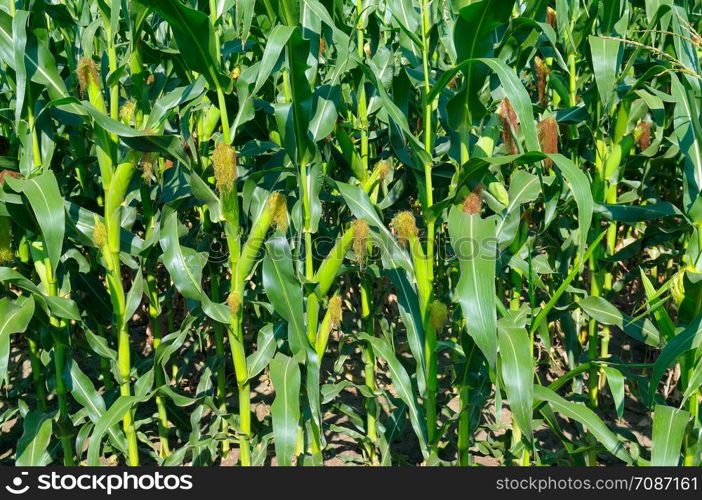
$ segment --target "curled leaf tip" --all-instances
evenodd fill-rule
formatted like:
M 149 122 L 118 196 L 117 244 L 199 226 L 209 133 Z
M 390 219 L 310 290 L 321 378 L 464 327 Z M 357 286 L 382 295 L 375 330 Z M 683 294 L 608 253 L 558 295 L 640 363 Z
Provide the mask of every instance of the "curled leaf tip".
M 418 236 L 418 227 L 417 229 L 415 218 L 413 213 L 409 211 L 404 211 L 397 214 L 392 220 L 390 224 L 391 228 L 402 245 L 406 245 L 410 238 Z
M 268 209 L 270 212 L 272 223 L 275 228 L 283 232 L 287 232 L 288 224 L 287 199 L 282 193 L 276 192 L 270 195 L 268 199 Z
M 212 157 L 216 186 L 221 194 L 226 194 L 233 191 L 237 177 L 237 165 L 236 167 L 237 156 L 236 152 L 232 146 L 224 143 L 219 143 L 215 148 Z
M 368 244 L 370 232 L 368 223 L 362 219 L 357 219 L 352 222 L 353 238 L 353 251 L 357 262 L 362 270 L 366 263 L 368 251 Z

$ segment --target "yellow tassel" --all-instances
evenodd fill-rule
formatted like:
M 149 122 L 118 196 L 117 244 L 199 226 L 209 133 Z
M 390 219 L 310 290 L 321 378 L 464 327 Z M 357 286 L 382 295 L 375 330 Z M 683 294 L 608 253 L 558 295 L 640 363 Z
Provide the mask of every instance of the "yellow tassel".
M 353 238 L 353 251 L 357 262 L 360 268 L 364 269 L 366 263 L 368 251 L 368 244 L 370 232 L 368 224 L 364 219 L 357 219 L 352 222 Z
M 641 151 L 645 150 L 650 146 L 651 142 L 651 122 L 647 121 L 640 121 L 634 130 L 633 134 L 636 141 Z
M 268 207 L 271 217 L 273 226 L 282 232 L 286 232 L 288 227 L 287 199 L 282 193 L 276 192 L 270 195 L 268 199 Z
M 103 222 L 95 216 L 95 225 L 92 236 L 93 242 L 98 248 L 102 248 L 106 245 L 107 241 L 107 235 L 106 228 Z
M 221 194 L 226 194 L 233 191 L 237 177 L 237 169 L 236 165 L 237 159 L 237 154 L 233 147 L 224 143 L 219 143 L 215 148 L 212 157 L 216 186 Z
M 430 325 L 435 331 L 440 333 L 443 329 L 447 322 L 448 314 L 448 308 L 444 303 L 439 301 L 434 301 L 429 306 L 429 321 Z
M 342 301 L 340 295 L 335 295 L 329 300 L 329 304 L 328 306 L 329 310 L 330 324 L 331 328 L 336 328 L 340 325 L 341 321 L 342 313 Z
M 136 108 L 136 101 L 131 98 L 120 107 L 119 112 L 120 121 L 127 125 L 130 125 L 135 114 Z
M 227 298 L 227 305 L 232 315 L 237 315 L 241 306 L 241 299 L 240 294 L 236 291 L 231 291 Z
M 13 257 L 14 257 L 11 246 L 12 241 L 11 224 L 9 218 L 0 215 L 0 265 L 8 264 L 13 261 Z
M 392 220 L 390 224 L 391 228 L 402 245 L 406 245 L 411 237 L 416 237 L 419 233 L 413 213 L 409 211 L 404 211 L 397 214 Z
M 94 61 L 90 58 L 81 58 L 78 63 L 77 69 L 77 73 L 81 95 L 82 97 L 87 91 L 88 87 L 91 83 L 99 86 L 100 84 L 97 68 Z
M 392 169 L 392 165 L 390 159 L 384 159 L 379 161 L 375 164 L 375 168 L 378 172 L 378 177 L 381 181 L 385 179 Z
M 547 7 L 546 17 L 547 22 L 554 30 L 557 29 L 557 11 L 550 7 Z

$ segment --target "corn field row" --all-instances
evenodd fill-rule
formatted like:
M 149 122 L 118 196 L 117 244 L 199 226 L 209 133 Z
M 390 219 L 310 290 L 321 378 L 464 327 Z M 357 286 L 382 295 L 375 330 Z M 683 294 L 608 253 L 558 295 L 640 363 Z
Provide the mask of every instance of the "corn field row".
M 702 0 L 0 0 L 0 463 L 22 465 L 700 465 L 702 447 L 699 408 L 702 373 L 702 79 L 700 67 Z

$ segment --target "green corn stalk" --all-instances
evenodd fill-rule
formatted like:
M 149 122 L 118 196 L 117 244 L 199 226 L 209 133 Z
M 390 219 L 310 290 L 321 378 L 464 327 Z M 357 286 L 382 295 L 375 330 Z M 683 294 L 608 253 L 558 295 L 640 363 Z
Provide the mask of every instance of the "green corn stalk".
M 155 352 L 159 349 L 163 335 L 162 331 L 161 308 L 159 298 L 157 278 L 153 271 L 157 267 L 155 258 L 149 258 L 144 270 L 149 308 L 149 317 L 153 338 L 153 347 Z M 170 454 L 170 447 L 168 439 L 168 417 L 164 399 L 158 392 L 155 397 L 158 417 L 158 430 L 160 445 L 160 458 L 167 458 Z M 140 186 L 141 198 L 144 211 L 143 223 L 146 228 L 145 236 L 148 238 L 154 231 L 154 218 L 153 207 L 148 183 L 146 181 Z M 163 386 L 165 382 L 163 367 L 155 366 L 155 384 L 159 387 Z
M 237 383 L 239 400 L 240 462 L 242 466 L 250 466 L 250 434 L 251 430 L 250 389 L 246 364 L 246 357 L 243 336 L 242 310 L 243 306 L 243 279 L 240 274 L 240 258 L 243 254 L 240 243 L 239 207 L 236 179 L 237 174 L 236 153 L 228 142 L 218 144 L 212 159 L 215 171 L 215 177 L 222 202 L 226 237 L 229 253 L 229 263 L 232 275 L 229 295 L 227 299 L 230 315 L 230 321 L 227 333 L 230 345 Z M 224 105 L 224 98 L 221 90 L 218 86 L 223 134 L 226 138 L 230 137 L 227 115 Z
M 0 11 L 0 106 L 5 112 L 0 125 L 0 307 L 13 310 L 33 299 L 36 309 L 24 330 L 0 314 L 0 362 L 0 381 L 8 409 L 0 416 L 17 464 L 105 462 L 121 452 L 126 463 L 223 464 L 237 446 L 241 465 L 266 465 L 273 448 L 279 464 L 317 465 L 340 458 L 336 435 L 355 441 L 353 461 L 371 465 L 432 464 L 474 465 L 484 459 L 518 465 L 597 465 L 615 460 L 632 465 L 697 465 L 700 461 L 699 387 L 702 376 L 699 348 L 702 154 L 696 2 L 607 2 L 473 0 L 469 2 L 391 2 L 381 7 L 365 1 L 194 2 L 144 0 L 87 6 L 87 2 L 10 4 Z M 651 448 L 629 442 L 613 420 L 633 400 L 649 409 Z M 469 234 L 498 241 L 484 263 L 459 258 L 454 239 Z M 137 269 L 148 303 L 127 316 L 137 298 L 126 291 L 123 276 Z M 541 124 L 548 120 L 560 129 L 557 154 L 545 159 Z M 207 261 L 207 246 L 221 230 L 227 238 L 228 263 Z M 271 414 L 254 412 L 257 393 L 273 383 Z M 149 325 L 155 353 L 142 358 L 140 326 Z M 503 438 L 492 425 L 509 407 L 512 422 Z M 32 378 L 25 380 L 11 369 L 17 359 L 30 361 Z M 147 399 L 153 414 L 139 419 L 133 402 Z M 56 177 L 60 200 L 41 183 L 43 174 Z M 271 263 L 282 247 L 293 256 L 279 268 Z M 332 237 L 332 251 L 318 259 L 312 252 Z M 31 437 L 32 422 L 55 414 Z M 330 346 L 335 329 L 340 330 L 339 356 Z M 359 321 L 353 328 L 341 321 L 342 310 Z M 383 258 L 365 264 L 375 243 Z M 550 432 L 556 439 L 544 454 L 543 435 Z M 398 444 L 414 433 L 416 451 Z M 212 157 L 226 151 L 230 171 Z M 559 424 L 566 419 L 574 424 L 566 437 Z M 239 399 L 235 412 L 227 408 L 228 395 Z M 639 384 L 645 379 L 651 387 L 643 399 Z M 507 100 L 514 114 L 504 126 Z M 223 361 L 230 348 L 234 372 Z M 257 269 L 264 239 L 267 255 Z
M 98 139 L 96 144 L 103 187 L 105 210 L 105 219 L 104 226 L 97 225 L 93 236 L 94 242 L 101 251 L 107 272 L 106 281 L 113 309 L 113 331 L 117 337 L 120 395 L 131 396 L 131 357 L 128 324 L 129 318 L 125 318 L 126 308 L 126 297 L 122 281 L 122 272 L 120 258 L 122 205 L 125 199 L 129 185 L 136 169 L 135 160 L 123 162 L 114 167 L 115 146 L 112 138 L 101 127 L 95 126 L 95 133 Z M 101 112 L 106 109 L 96 69 L 92 60 L 84 59 L 79 62 L 78 75 L 82 91 L 87 94 L 91 104 Z M 128 444 L 127 460 L 129 465 L 135 466 L 139 464 L 137 441 L 131 409 L 123 418 L 122 423 Z
M 612 140 L 614 146 L 608 154 L 604 165 L 605 203 L 616 204 L 617 198 L 618 180 L 622 173 L 621 168 L 622 161 L 626 158 L 637 139 L 635 131 L 630 134 L 626 134 L 626 130 L 631 102 L 625 101 L 620 104 L 617 116 L 614 133 Z M 608 225 L 606 240 L 606 254 L 611 257 L 615 252 L 617 233 L 617 223 L 613 221 Z M 603 327 L 600 351 L 600 357 L 606 359 L 609 355 L 610 329 L 607 325 Z M 613 277 L 611 272 L 605 270 L 603 280 L 603 293 L 610 294 L 612 287 Z
M 226 195 L 230 200 L 225 202 L 230 208 L 225 227 L 230 253 L 230 264 L 233 270 L 231 291 L 227 299 L 231 317 L 228 335 L 238 388 L 240 428 L 240 460 L 242 467 L 251 465 L 250 447 L 251 431 L 251 402 L 250 388 L 243 335 L 243 313 L 244 281 L 250 273 L 269 228 L 274 224 L 280 227 L 287 227 L 287 211 L 284 197 L 278 193 L 274 193 L 268 198 L 267 206 L 252 227 L 243 247 L 239 248 L 238 223 L 238 204 L 236 197 L 235 183 Z
M 153 343 L 154 351 L 158 350 L 161 344 L 162 337 L 161 314 L 156 278 L 151 272 L 146 275 L 147 292 L 149 303 L 149 314 L 153 337 Z M 155 397 L 158 415 L 158 432 L 161 445 L 160 454 L 161 458 L 167 458 L 170 454 L 170 448 L 168 438 L 168 417 L 164 398 L 158 394 Z M 155 367 L 155 382 L 158 387 L 162 386 L 165 382 L 164 372 L 162 367 Z
M 436 434 L 437 421 L 436 400 L 438 370 L 436 348 L 437 344 L 436 331 L 428 317 L 428 309 L 434 298 L 433 290 L 434 282 L 434 262 L 435 224 L 433 220 L 427 220 L 426 251 L 424 256 L 419 243 L 414 244 L 410 241 L 410 248 L 419 244 L 419 248 L 411 250 L 412 257 L 416 268 L 424 268 L 417 274 L 420 298 L 423 309 L 425 340 L 425 356 L 427 360 L 427 394 L 426 411 L 429 440 L 435 451 L 438 444 Z M 430 33 L 432 26 L 429 0 L 422 0 L 421 7 L 422 61 L 424 77 L 424 105 L 423 118 L 424 146 L 427 156 L 423 166 L 424 170 L 425 194 L 426 205 L 423 210 L 429 210 L 433 204 L 432 156 L 433 143 L 432 139 L 433 133 L 432 116 L 433 103 L 426 98 L 431 91 L 430 78 Z M 425 280 L 422 285 L 419 280 Z
M 221 323 L 215 322 L 213 326 L 215 335 L 215 353 L 218 358 L 222 360 L 222 365 L 217 372 L 217 383 L 216 390 L 217 400 L 220 410 L 226 411 L 226 373 L 223 364 L 225 354 L 224 347 L 224 330 Z M 212 297 L 213 301 L 218 302 L 221 300 L 219 288 L 220 284 L 219 276 L 216 269 L 211 275 L 211 279 Z M 222 456 L 227 457 L 230 450 L 230 441 L 226 437 L 222 442 Z M 228 432 L 228 423 L 223 418 L 222 425 L 222 432 L 226 435 Z
M 66 345 L 63 339 L 70 339 L 66 322 L 50 313 L 49 318 L 49 331 L 53 337 L 54 366 L 56 383 L 56 391 L 58 402 L 58 412 L 57 427 L 63 453 L 64 466 L 75 466 L 75 460 L 72 440 L 74 429 L 69 415 L 68 400 L 68 391 L 64 378 L 64 370 L 66 366 Z M 47 407 L 39 348 L 34 339 L 29 339 L 30 359 L 40 409 L 45 411 Z M 38 267 L 48 297 L 58 297 L 57 277 L 46 249 L 43 244 L 39 252 L 42 269 Z M 29 90 L 30 103 L 27 107 L 29 128 L 32 144 L 32 152 L 33 166 L 39 169 L 43 167 L 37 132 L 35 128 L 35 118 Z M 12 256 L 11 247 L 11 226 L 7 218 L 1 217 L 5 223 L 0 224 L 0 230 L 3 234 L 0 244 L 0 250 L 3 254 L 3 264 L 8 263 Z M 21 260 L 25 262 L 25 257 L 21 256 Z
M 118 349 L 118 363 L 120 378 L 120 395 L 125 396 L 131 396 L 131 353 L 128 320 L 126 316 L 126 298 L 122 281 L 120 257 L 121 231 L 121 209 L 130 183 L 136 169 L 135 163 L 131 160 L 117 165 L 109 187 L 105 194 L 105 230 L 106 240 L 102 246 L 102 254 L 107 266 L 107 281 L 113 308 L 113 328 L 117 335 Z M 122 419 L 123 427 L 128 443 L 128 464 L 134 466 L 139 465 L 139 459 L 136 434 L 132 412 L 128 411 Z
M 68 406 L 68 389 L 65 383 L 63 373 L 66 362 L 66 346 L 63 342 L 63 333 L 67 331 L 65 322 L 51 315 L 49 320 L 52 328 L 56 335 L 54 342 L 54 363 L 56 379 L 56 390 L 57 394 L 59 411 L 58 420 L 59 435 L 63 451 L 64 461 L 64 465 L 69 466 L 75 465 L 74 453 L 72 442 L 73 426 L 70 420 Z M 49 296 L 57 297 L 58 293 L 56 277 L 53 272 L 51 264 L 47 256 L 44 260 L 47 290 Z
M 427 396 L 424 402 L 429 440 L 435 447 L 436 417 L 436 398 L 437 384 L 436 331 L 430 319 L 430 306 L 433 300 L 433 283 L 428 277 L 428 260 L 418 236 L 419 233 L 414 216 L 410 211 L 398 213 L 392 221 L 391 225 L 401 244 L 408 247 L 413 266 L 418 293 L 419 306 L 425 338 L 424 346 L 424 354 L 427 365 L 426 372 Z
M 340 235 L 329 253 L 318 267 L 313 279 L 317 284 L 313 292 L 308 298 L 307 313 L 309 322 L 316 323 L 319 312 L 320 299 L 326 297 L 334 283 L 337 273 L 354 241 L 354 228 L 352 225 Z M 332 314 L 328 308 L 323 320 L 311 341 L 321 362 L 325 352 L 332 323 Z
M 360 180 L 366 192 L 373 188 L 377 179 L 373 180 L 374 172 L 369 174 L 369 143 L 368 134 L 369 128 L 365 86 L 366 82 L 365 77 L 361 77 L 357 92 L 359 127 L 361 137 L 360 146 L 361 175 Z M 363 275 L 361 279 L 360 289 L 361 295 L 361 316 L 365 331 L 370 335 L 374 335 L 373 321 L 371 313 L 373 307 L 372 300 L 372 284 L 368 276 Z M 371 442 L 370 449 L 371 461 L 375 463 L 375 445 L 377 438 L 375 412 L 375 402 L 368 397 L 365 402 L 366 412 L 366 433 Z M 375 358 L 371 345 L 367 343 L 362 348 L 362 353 L 365 365 L 364 374 L 366 385 L 371 392 L 375 392 Z M 357 22 L 357 54 L 359 59 L 363 61 L 366 50 L 366 45 L 370 49 L 370 41 L 364 43 L 364 25 L 363 0 L 356 0 Z

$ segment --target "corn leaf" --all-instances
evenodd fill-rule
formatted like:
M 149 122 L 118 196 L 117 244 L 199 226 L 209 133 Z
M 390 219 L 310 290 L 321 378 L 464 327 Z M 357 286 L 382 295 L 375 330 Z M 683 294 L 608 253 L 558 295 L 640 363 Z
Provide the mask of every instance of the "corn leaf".
M 679 465 L 680 455 L 680 451 L 685 432 L 690 415 L 687 411 L 676 409 L 668 406 L 656 405 L 654 411 L 651 458 L 651 466 L 675 466 Z
M 499 327 L 499 348 L 502 360 L 501 367 L 502 380 L 510 403 L 510 409 L 520 429 L 528 441 L 532 440 L 533 434 L 532 417 L 533 395 L 533 369 L 531 357 L 531 345 L 529 337 L 525 329 L 512 327 Z
M 448 227 L 452 246 L 459 262 L 460 276 L 456 289 L 462 312 L 466 322 L 466 329 L 483 353 L 490 365 L 494 367 L 497 359 L 497 326 L 495 298 L 496 227 L 494 221 L 482 219 L 478 214 L 467 214 L 454 206 L 449 213 Z
M 534 388 L 534 396 L 536 400 L 546 402 L 556 411 L 567 417 L 577 421 L 584 425 L 605 448 L 615 456 L 627 464 L 632 464 L 633 460 L 624 446 L 622 442 L 618 440 L 616 436 L 602 421 L 594 412 L 582 404 L 567 401 L 563 398 L 551 390 L 542 386 L 536 385 Z
M 177 0 L 139 0 L 155 11 L 167 21 L 173 31 L 176 43 L 185 63 L 190 69 L 203 75 L 207 80 L 211 88 L 221 88 L 227 91 L 231 88 L 231 79 L 223 73 L 219 64 L 219 55 L 216 51 L 215 33 L 207 15 L 184 5 Z
M 296 360 L 279 352 L 272 360 L 270 364 L 271 380 L 276 390 L 276 395 L 271 408 L 273 419 L 273 431 L 275 439 L 275 447 L 278 464 L 282 466 L 290 466 L 296 449 L 300 414 L 299 400 L 301 379 L 299 366 Z
M 15 191 L 23 193 L 27 198 L 35 216 L 43 237 L 45 248 L 51 267 L 52 273 L 55 274 L 62 252 L 65 230 L 65 222 L 64 201 L 61 195 L 56 177 L 52 171 L 48 171 L 29 179 L 8 179 L 8 183 Z
M 7 297 L 0 299 L 0 380 L 5 380 L 7 375 L 7 370 L 10 351 L 10 335 L 24 332 L 28 326 L 34 314 L 35 302 L 33 296 L 12 301 Z
M 23 432 L 18 442 L 15 463 L 19 466 L 43 466 L 49 463 L 50 458 L 47 452 L 52 434 L 52 420 L 51 415 L 36 411 L 28 413 L 24 418 L 23 428 Z

